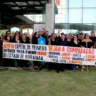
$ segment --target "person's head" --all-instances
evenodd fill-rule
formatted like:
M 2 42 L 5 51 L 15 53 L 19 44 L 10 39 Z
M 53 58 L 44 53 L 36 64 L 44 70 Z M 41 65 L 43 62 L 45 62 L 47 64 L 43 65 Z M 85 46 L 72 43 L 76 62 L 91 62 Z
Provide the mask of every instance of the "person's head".
M 46 31 L 44 35 L 47 37 L 48 35 L 48 31 Z
M 44 32 L 42 31 L 39 32 L 41 37 L 42 36 L 44 35 Z
M 73 38 L 73 34 L 71 33 L 70 32 L 67 36 L 67 38 L 73 39 L 71 38 Z
M 65 40 L 65 34 L 63 33 L 61 33 L 61 39 L 64 40 Z
M 20 37 L 21 37 L 19 32 L 17 31 L 16 31 L 13 39 L 16 40 L 14 39 L 18 39 L 19 41 Z
M 95 32 L 93 30 L 91 33 L 91 37 L 95 37 Z
M 26 40 L 27 36 L 26 38 L 26 34 L 23 34 L 22 37 L 22 39 Z
M 83 33 L 79 33 L 78 35 L 78 39 L 83 40 L 84 38 L 84 34 Z
M 73 40 L 78 41 L 78 39 L 76 35 L 75 37 L 74 35 Z
M 51 36 L 52 39 L 55 39 L 56 38 L 56 34 L 54 33 L 52 33 Z
M 2 33 L 1 38 L 2 42 L 4 39 L 4 35 Z
M 39 33 L 37 32 L 35 32 L 34 35 L 34 37 L 39 37 Z
M 15 33 L 13 33 L 12 32 L 11 37 L 14 38 Z
M 20 31 L 19 33 L 17 30 L 16 35 L 20 36 Z
M 90 36 L 87 32 L 85 35 L 85 39 L 90 39 Z
M 16 31 L 15 33 L 16 34 L 14 35 L 19 37 L 20 36 L 20 32 Z
M 6 37 L 10 37 L 11 36 L 11 32 L 9 31 L 6 32 Z

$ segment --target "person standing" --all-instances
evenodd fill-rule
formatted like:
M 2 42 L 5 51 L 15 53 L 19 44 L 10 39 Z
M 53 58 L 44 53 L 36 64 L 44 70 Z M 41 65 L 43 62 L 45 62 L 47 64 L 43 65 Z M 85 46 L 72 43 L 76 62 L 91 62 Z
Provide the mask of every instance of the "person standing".
M 4 42 L 11 42 L 12 38 L 11 40 L 11 32 L 9 31 L 7 31 L 5 37 L 4 38 Z
M 93 42 L 93 47 L 96 48 L 96 36 L 94 31 L 91 32 L 91 37 L 90 38 Z
M 22 38 L 20 42 L 21 43 L 25 43 L 26 44 L 30 43 L 30 39 L 25 35 L 27 34 L 24 34 L 23 33 Z
M 63 46 L 68 46 L 68 40 L 67 42 L 66 37 L 64 33 L 61 33 L 61 40 L 60 45 Z
M 67 38 L 68 46 L 71 46 L 72 44 L 73 35 L 70 33 L 67 35 Z
M 37 32 L 35 32 L 32 38 L 32 44 L 38 44 L 39 33 Z M 34 68 L 36 71 L 39 67 L 39 62 L 38 61 L 34 61 L 33 69 Z
M 90 39 L 94 42 L 96 39 L 95 32 L 93 30 L 91 33 Z
M 28 68 L 30 65 L 29 61 L 27 60 L 20 60 L 19 63 L 20 67 L 24 68 Z M 23 34 L 21 39 L 20 42 L 20 43 L 29 44 L 30 42 L 29 36 L 28 38 L 26 35 L 27 34 Z
M 68 41 L 67 43 L 66 37 L 64 33 L 61 33 L 61 40 L 60 45 L 63 46 L 68 46 Z M 64 71 L 67 65 L 68 64 L 60 64 L 60 70 L 63 71 Z M 59 69 L 58 68 L 58 70 L 59 70 Z
M 80 47 L 80 46 L 77 36 L 74 36 L 73 39 L 72 43 L 72 47 Z M 72 66 L 72 70 L 75 71 L 77 66 L 78 65 L 73 64 Z
M 85 37 L 83 41 L 82 39 L 81 47 L 86 48 L 93 48 L 93 43 L 91 39 L 90 40 L 90 36 L 87 32 L 87 34 L 85 34 Z M 86 70 L 89 71 L 88 66 L 86 66 Z M 85 66 L 82 66 L 81 71 L 83 71 L 83 67 Z
M 38 44 L 38 41 L 37 40 L 39 36 L 39 33 L 37 32 L 36 31 L 32 37 L 32 44 Z
M 22 39 L 20 33 L 18 32 L 16 32 L 13 39 L 12 38 L 12 42 L 16 43 L 20 43 L 21 39 Z
M 7 67 L 12 66 L 13 62 L 13 60 L 8 58 L 4 58 L 3 61 L 4 66 Z M 11 42 L 12 40 L 11 36 L 11 32 L 9 31 L 7 31 L 5 36 L 3 42 Z
M 2 37 L 0 35 L 0 67 L 2 64 L 2 43 L 3 45 Z
M 85 33 L 79 33 L 77 37 L 78 37 L 78 40 L 81 48 L 82 39 L 83 40 L 85 35 L 83 34 Z
M 21 43 L 21 38 L 22 40 L 21 35 L 18 31 L 15 33 L 13 40 L 12 38 L 12 42 L 15 43 Z M 22 63 L 21 60 L 17 60 L 16 59 L 12 60 L 14 61 L 14 66 L 12 64 L 13 67 L 17 67 L 20 68 Z
M 54 33 L 52 33 L 51 36 L 48 41 L 49 41 L 48 44 L 49 45 L 58 45 L 58 40 L 56 38 L 56 34 Z
M 58 42 L 56 38 L 56 34 L 54 33 L 52 33 L 50 38 L 49 39 L 48 45 L 53 45 L 57 46 L 58 44 Z M 59 69 L 59 64 L 57 63 L 50 63 L 49 61 L 49 70 L 56 68 L 54 69 L 58 71 L 56 72 L 59 72 L 58 67 Z
M 67 36 L 68 47 L 72 47 L 72 42 L 73 36 L 70 32 Z M 71 70 L 71 64 L 66 64 L 66 69 Z

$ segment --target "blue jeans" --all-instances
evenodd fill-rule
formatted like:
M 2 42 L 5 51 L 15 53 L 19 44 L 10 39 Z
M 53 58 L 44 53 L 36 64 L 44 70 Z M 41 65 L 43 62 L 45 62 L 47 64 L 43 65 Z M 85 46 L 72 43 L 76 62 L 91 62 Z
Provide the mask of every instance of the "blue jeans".
M 76 70 L 76 66 L 78 65 L 72 65 L 72 70 Z

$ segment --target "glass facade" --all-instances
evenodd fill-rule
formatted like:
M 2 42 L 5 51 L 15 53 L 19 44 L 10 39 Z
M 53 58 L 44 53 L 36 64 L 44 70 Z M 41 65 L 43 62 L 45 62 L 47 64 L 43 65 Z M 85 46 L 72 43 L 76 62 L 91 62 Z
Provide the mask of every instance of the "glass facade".
M 74 33 L 81 32 L 81 31 L 85 33 L 90 33 L 88 32 L 95 31 L 96 33 L 96 0 L 60 0 L 60 2 L 61 3 L 56 3 L 58 10 L 58 14 L 55 14 L 55 32 L 58 32 L 58 29 L 62 29 L 61 32 L 67 33 L 66 34 L 70 32 Z M 55 1 L 57 2 L 57 0 Z

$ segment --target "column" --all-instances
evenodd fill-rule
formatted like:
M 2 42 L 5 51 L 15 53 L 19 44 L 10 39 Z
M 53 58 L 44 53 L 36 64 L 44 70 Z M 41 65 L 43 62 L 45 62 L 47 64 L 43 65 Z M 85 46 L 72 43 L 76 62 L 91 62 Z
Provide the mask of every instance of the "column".
M 20 28 L 20 33 L 22 36 L 23 30 L 23 25 L 22 25 L 18 27 Z
M 46 20 L 45 18 L 46 26 L 46 30 L 50 33 L 48 34 L 52 34 L 54 31 L 55 16 L 54 7 L 55 9 L 54 5 L 55 7 L 55 1 L 53 0 L 49 0 L 52 1 L 46 4 Z

